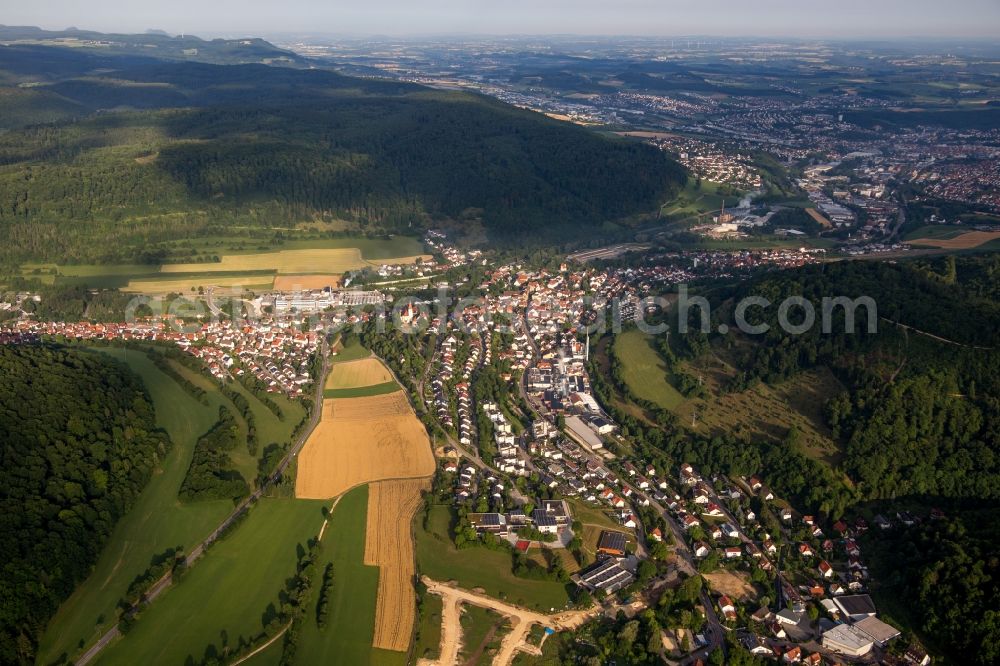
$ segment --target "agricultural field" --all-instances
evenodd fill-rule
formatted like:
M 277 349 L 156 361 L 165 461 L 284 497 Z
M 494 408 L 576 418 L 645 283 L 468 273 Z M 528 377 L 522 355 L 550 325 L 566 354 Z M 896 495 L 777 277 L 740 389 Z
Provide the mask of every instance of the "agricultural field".
M 405 666 L 406 654 L 373 648 L 376 608 L 379 580 L 379 568 L 365 565 L 367 510 L 369 502 L 369 487 L 364 485 L 347 492 L 338 501 L 324 533 L 317 570 L 322 572 L 328 563 L 332 563 L 334 572 L 327 626 L 321 630 L 308 614 L 300 630 L 295 662 L 302 664 L 348 664 L 360 666 Z
M 419 614 L 416 640 L 413 651 L 413 656 L 417 659 L 426 659 L 433 660 L 439 658 L 441 641 L 442 625 L 443 601 L 439 595 L 432 594 L 425 592 L 420 596 L 421 610 Z
M 243 291 L 266 291 L 272 288 L 273 280 L 269 277 L 263 277 L 256 275 L 215 276 L 210 273 L 205 273 L 194 276 L 173 279 L 149 278 L 129 280 L 120 290 L 132 293 L 161 294 L 174 292 L 181 294 L 198 290 L 202 288 L 212 288 Z
M 351 337 L 345 346 L 339 339 L 333 346 L 334 355 L 332 359 L 335 364 L 338 363 L 356 360 L 369 357 L 372 353 L 362 346 L 355 337 Z
M 415 616 L 415 593 L 414 589 L 415 559 L 411 526 L 414 515 L 421 503 L 421 492 L 431 487 L 428 478 L 403 481 L 383 481 L 370 484 L 365 543 L 365 565 L 380 567 L 373 646 L 378 648 L 404 652 L 409 648 Z
M 734 206 L 739 203 L 740 195 L 720 195 L 720 185 L 707 180 L 702 181 L 700 187 L 696 187 L 696 180 L 691 177 L 675 199 L 663 206 L 660 212 L 663 217 L 693 222 L 700 221 L 712 221 L 705 216 L 710 212 L 720 210 L 724 202 L 726 206 Z
M 624 380 L 631 392 L 637 397 L 654 403 L 665 409 L 677 409 L 684 401 L 684 397 L 669 383 L 667 365 L 653 345 L 654 341 L 652 337 L 634 328 L 617 335 L 614 344 L 614 352 L 621 364 Z
M 400 387 L 398 383 L 393 380 L 379 384 L 354 388 L 338 389 L 324 389 L 324 397 L 333 399 L 342 398 L 356 398 L 378 396 L 393 393 L 399 391 Z
M 102 265 L 66 265 L 31 263 L 21 266 L 21 275 L 38 279 L 48 284 L 78 284 L 102 288 L 114 288 L 137 293 L 184 293 L 210 287 L 225 289 L 239 288 L 252 291 L 309 289 L 340 286 L 341 274 L 347 271 L 384 264 L 408 264 L 431 257 L 423 253 L 423 244 L 417 238 L 398 236 L 391 239 L 346 238 L 336 239 L 291 240 L 271 249 L 264 241 L 247 238 L 202 238 L 162 244 L 166 248 L 198 256 L 199 260 L 183 263 Z
M 381 361 L 375 357 L 352 361 L 341 361 L 334 364 L 325 384 L 325 389 L 342 389 L 364 387 L 393 381 L 393 376 Z
M 566 586 L 558 582 L 532 580 L 516 577 L 512 571 L 512 559 L 509 553 L 479 548 L 456 549 L 449 534 L 451 511 L 450 506 L 436 505 L 430 508 L 425 528 L 422 516 L 418 514 L 416 521 L 416 548 L 418 569 L 420 573 L 438 581 L 454 581 L 460 586 L 467 589 L 481 588 L 488 596 L 547 613 L 551 608 L 562 609 L 569 601 Z
M 461 648 L 459 652 L 459 662 L 465 664 L 476 664 L 495 634 L 505 622 L 510 622 L 504 616 L 492 610 L 469 604 L 461 604 L 460 622 L 462 627 L 461 640 Z
M 277 291 L 290 291 L 322 289 L 326 287 L 336 289 L 341 286 L 342 279 L 342 275 L 326 274 L 320 274 L 318 275 L 279 275 L 274 278 L 273 289 Z
M 925 237 L 910 239 L 910 243 L 916 246 L 925 246 L 943 249 L 963 250 L 976 248 L 1000 239 L 1000 231 L 969 231 L 952 236 L 946 237 L 941 236 L 933 237 Z
M 427 477 L 434 473 L 434 460 L 427 432 L 412 410 L 403 391 L 367 397 L 329 399 L 324 401 L 321 421 L 309 438 L 299 456 L 295 496 L 309 499 L 332 498 L 357 485 L 385 479 L 403 479 Z
M 238 382 L 232 382 L 229 387 L 244 396 L 249 404 L 254 419 L 258 443 L 258 451 L 256 455 L 251 455 L 245 446 L 240 446 L 229 452 L 234 468 L 241 473 L 248 482 L 252 483 L 258 472 L 258 460 L 267 444 L 275 443 L 284 444 L 290 441 L 295 428 L 306 414 L 302 403 L 280 394 L 268 395 L 279 407 L 284 415 L 284 419 L 279 419 L 271 410 Z M 245 431 L 246 424 L 240 412 L 219 393 L 215 381 L 205 374 L 196 372 L 184 365 L 168 359 L 172 368 L 181 375 L 210 394 L 216 395 L 220 404 L 224 401 Z
M 129 513 L 121 519 L 99 557 L 92 573 L 61 606 L 51 621 L 39 647 L 39 663 L 51 663 L 66 655 L 71 658 L 85 644 L 89 644 L 116 621 L 116 607 L 131 582 L 148 568 L 153 557 L 177 546 L 189 549 L 210 533 L 232 509 L 232 503 L 226 500 L 182 504 L 177 499 L 177 493 L 186 474 L 196 440 L 215 423 L 220 396 L 216 391 L 207 407 L 194 399 L 169 377 L 163 373 L 142 353 L 131 350 L 100 348 L 94 353 L 106 353 L 124 362 L 141 377 L 155 407 L 157 424 L 168 434 L 173 446 Z
M 148 607 L 127 635 L 100 655 L 100 665 L 181 664 L 191 659 L 201 661 L 213 656 L 223 658 L 262 633 L 264 625 L 272 619 L 287 581 L 294 573 L 300 550 L 318 534 L 323 520 L 322 510 L 328 503 L 262 498 L 233 532 L 211 548 L 200 562 L 184 575 L 178 583 Z
M 414 263 L 419 258 L 429 258 L 428 254 L 404 257 L 384 258 L 374 262 L 364 258 L 359 248 L 345 248 L 293 249 L 247 254 L 224 254 L 219 262 L 207 263 L 192 263 L 166 264 L 161 267 L 162 274 L 190 272 L 213 272 L 217 271 L 234 272 L 268 270 L 275 270 L 280 274 L 337 274 L 385 263 L 402 264 Z

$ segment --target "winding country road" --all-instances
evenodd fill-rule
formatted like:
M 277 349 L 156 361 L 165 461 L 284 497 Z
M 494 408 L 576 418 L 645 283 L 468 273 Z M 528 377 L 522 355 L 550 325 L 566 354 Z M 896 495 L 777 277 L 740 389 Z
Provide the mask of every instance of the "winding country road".
M 217 539 L 245 513 L 249 507 L 261 497 L 267 489 L 278 481 L 292 461 L 302 448 L 322 416 L 322 402 L 325 379 L 330 369 L 330 359 L 328 345 L 324 337 L 320 351 L 324 361 L 320 377 L 315 382 L 314 406 L 309 421 L 271 475 L 250 495 L 239 503 L 229 515 L 206 537 L 192 549 L 185 558 L 185 565 L 190 568 Z M 74 662 L 75 666 L 84 666 L 94 659 L 104 648 L 122 634 L 117 624 L 108 630 Z M 149 605 L 172 584 L 172 575 L 168 572 L 148 590 L 140 604 Z M 129 612 L 133 614 L 138 610 L 138 605 Z

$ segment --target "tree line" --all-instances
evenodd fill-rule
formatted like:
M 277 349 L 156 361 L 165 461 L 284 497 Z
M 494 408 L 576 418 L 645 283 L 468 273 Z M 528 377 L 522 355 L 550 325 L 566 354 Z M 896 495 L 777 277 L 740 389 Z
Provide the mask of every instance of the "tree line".
M 49 345 L 0 346 L 0 501 L 0 663 L 33 663 L 37 642 L 47 622 L 80 581 L 87 576 L 118 520 L 131 508 L 160 460 L 166 455 L 171 442 L 156 426 L 153 407 L 139 379 L 121 364 L 103 355 Z

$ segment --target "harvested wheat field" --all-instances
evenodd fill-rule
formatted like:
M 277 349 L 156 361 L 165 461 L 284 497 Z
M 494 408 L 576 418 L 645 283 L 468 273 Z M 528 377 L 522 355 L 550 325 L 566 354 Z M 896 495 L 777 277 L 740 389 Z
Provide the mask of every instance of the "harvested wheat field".
M 380 567 L 378 586 L 373 647 L 403 652 L 408 649 L 415 619 L 415 596 L 413 582 L 415 574 L 415 557 L 411 526 L 412 518 L 421 502 L 421 491 L 431 487 L 427 478 L 401 481 L 384 481 L 371 484 L 369 488 L 364 564 Z
M 915 245 L 928 246 L 946 249 L 971 249 L 1000 238 L 1000 232 L 996 231 L 989 232 L 985 231 L 972 231 L 950 238 L 934 239 L 930 238 L 916 239 L 910 242 Z
M 324 401 L 321 421 L 309 438 L 299 457 L 296 481 L 296 497 L 308 499 L 331 499 L 360 484 L 389 479 L 410 479 L 432 476 L 435 464 L 426 429 L 416 417 L 402 391 L 392 393 L 367 397 L 329 399 Z
M 165 264 L 161 269 L 162 273 L 181 272 L 201 272 L 267 270 L 275 270 L 279 273 L 292 274 L 339 274 L 352 270 L 384 264 L 413 264 L 418 259 L 429 259 L 431 255 L 420 255 L 374 260 L 365 260 L 359 248 L 319 248 L 315 249 L 299 249 L 270 252 L 224 255 L 219 262 L 207 263 Z
M 353 361 L 339 362 L 334 364 L 326 382 L 325 389 L 341 389 L 365 387 L 393 381 L 393 376 L 380 360 L 376 358 L 367 358 Z
M 334 289 L 341 287 L 342 275 L 327 274 L 317 275 L 313 275 L 279 275 L 275 277 L 272 288 L 277 291 L 284 291 L 307 290 L 322 289 L 328 286 Z

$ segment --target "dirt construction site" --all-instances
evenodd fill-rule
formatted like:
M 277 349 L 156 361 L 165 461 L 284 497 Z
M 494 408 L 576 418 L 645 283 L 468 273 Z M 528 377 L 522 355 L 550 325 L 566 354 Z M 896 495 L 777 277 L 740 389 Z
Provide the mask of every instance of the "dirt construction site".
M 545 615 L 494 599 L 488 596 L 436 581 L 424 576 L 423 581 L 431 593 L 441 596 L 443 602 L 440 656 L 438 660 L 418 659 L 417 666 L 452 666 L 459 663 L 459 655 L 462 639 L 462 629 L 460 620 L 462 603 L 490 609 L 510 618 L 513 628 L 503 639 L 498 653 L 493 661 L 493 666 L 506 666 L 512 662 L 517 652 L 540 656 L 541 648 L 528 643 L 528 635 L 532 626 L 537 624 L 555 631 L 575 629 L 602 611 L 598 605 L 587 610 L 568 611 L 554 615 Z
M 415 597 L 414 593 L 415 557 L 411 526 L 412 519 L 421 502 L 421 491 L 431 488 L 428 478 L 398 481 L 382 481 L 371 484 L 369 491 L 364 564 L 380 568 L 379 576 L 373 647 L 404 652 L 408 649 L 415 619 Z
M 307 499 L 331 499 L 360 484 L 389 479 L 408 479 L 428 477 L 434 473 L 435 464 L 429 439 L 425 428 L 412 411 L 403 391 L 368 397 L 329 399 L 324 401 L 321 421 L 309 438 L 299 456 L 295 493 L 297 497 Z

